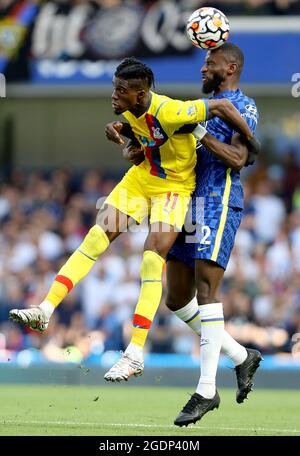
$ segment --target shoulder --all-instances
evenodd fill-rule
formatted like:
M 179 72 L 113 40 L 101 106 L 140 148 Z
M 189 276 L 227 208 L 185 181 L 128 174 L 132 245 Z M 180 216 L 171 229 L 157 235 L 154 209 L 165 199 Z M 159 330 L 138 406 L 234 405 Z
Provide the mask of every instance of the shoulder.
M 156 99 L 167 100 L 172 100 L 172 98 L 168 96 L 163 94 L 154 93 L 152 94 L 158 98 Z
M 180 100 L 173 99 L 168 97 L 161 97 L 156 107 L 156 115 L 164 115 L 177 114 L 180 109 L 184 104 L 184 102 Z
M 177 100 L 175 100 L 171 98 L 164 95 L 160 95 L 158 94 L 152 93 L 152 101 L 149 109 L 150 113 L 156 117 L 161 115 L 165 111 L 173 108 L 174 110 L 174 104 L 175 106 Z
M 162 95 L 152 92 L 152 102 L 156 105 L 160 105 L 161 103 L 172 102 L 173 100 L 173 99 L 165 95 Z
M 233 103 L 236 103 L 240 109 L 244 109 L 254 114 L 257 114 L 257 108 L 256 103 L 254 99 L 249 97 L 242 92 L 241 91 L 239 95 L 234 101 L 233 99 Z
M 240 113 L 242 117 L 244 117 L 246 121 L 251 122 L 255 122 L 253 123 L 257 124 L 259 117 L 259 115 L 255 101 L 251 98 L 246 95 L 241 91 L 238 91 L 240 92 L 230 99 L 232 103 Z

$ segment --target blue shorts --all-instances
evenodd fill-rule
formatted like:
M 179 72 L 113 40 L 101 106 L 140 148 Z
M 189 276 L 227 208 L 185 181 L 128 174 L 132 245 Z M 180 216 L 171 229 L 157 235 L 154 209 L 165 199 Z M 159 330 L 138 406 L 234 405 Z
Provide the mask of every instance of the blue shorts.
M 234 243 L 236 232 L 241 222 L 243 211 L 242 209 L 225 206 L 219 203 L 210 203 L 203 206 L 202 213 L 198 212 L 196 217 L 192 218 L 198 220 L 194 224 L 194 232 L 183 230 L 179 235 L 175 243 L 168 254 L 167 260 L 174 257 L 190 266 L 194 268 L 196 259 L 210 260 L 215 262 L 225 270 L 229 260 Z

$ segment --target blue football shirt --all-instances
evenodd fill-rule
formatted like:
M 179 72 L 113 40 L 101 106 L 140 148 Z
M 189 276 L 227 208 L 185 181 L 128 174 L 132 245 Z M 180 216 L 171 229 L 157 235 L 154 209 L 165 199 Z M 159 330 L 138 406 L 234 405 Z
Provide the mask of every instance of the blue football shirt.
M 196 188 L 193 196 L 204 198 L 204 204 L 213 203 L 222 203 L 231 207 L 243 209 L 243 191 L 240 179 L 240 173 L 231 169 L 222 161 L 217 158 L 203 146 L 199 143 L 197 150 L 196 181 Z M 210 97 L 210 99 L 228 98 L 237 109 L 248 124 L 253 134 L 256 129 L 258 118 L 258 113 L 254 100 L 248 97 L 239 89 L 225 91 L 218 95 Z M 234 132 L 224 121 L 216 116 L 205 124 L 207 131 L 220 141 L 230 145 Z

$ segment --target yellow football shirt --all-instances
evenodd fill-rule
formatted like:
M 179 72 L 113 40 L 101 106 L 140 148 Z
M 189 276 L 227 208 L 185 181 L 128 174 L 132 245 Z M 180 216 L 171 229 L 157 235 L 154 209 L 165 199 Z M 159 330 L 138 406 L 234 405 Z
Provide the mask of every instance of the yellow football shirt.
M 206 120 L 208 115 L 208 106 L 206 100 L 200 100 L 184 101 L 172 99 L 168 97 L 151 92 L 151 100 L 147 111 L 138 118 L 128 111 L 123 113 L 124 117 L 128 120 L 136 137 L 144 148 L 145 156 L 145 161 L 139 166 L 146 169 L 152 175 L 164 179 L 182 182 L 195 178 L 195 173 L 194 169 L 196 162 L 196 140 L 192 134 L 182 134 L 174 135 L 174 132 L 184 125 L 201 122 Z

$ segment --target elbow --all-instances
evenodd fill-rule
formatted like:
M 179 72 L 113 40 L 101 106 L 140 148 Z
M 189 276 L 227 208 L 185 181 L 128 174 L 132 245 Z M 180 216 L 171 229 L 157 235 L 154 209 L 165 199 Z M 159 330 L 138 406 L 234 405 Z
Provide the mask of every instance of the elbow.
M 243 167 L 243 165 L 236 165 L 236 164 L 230 167 L 236 172 L 239 172 Z
M 231 167 L 233 170 L 238 172 L 239 171 L 242 169 L 245 163 L 245 161 L 242 156 L 237 155 L 236 156 L 232 158 Z
M 230 164 L 231 168 L 235 171 L 240 171 L 241 167 L 242 169 L 245 164 L 246 160 L 245 154 L 241 153 L 240 152 L 238 149 L 234 150 L 233 148 L 230 159 Z

